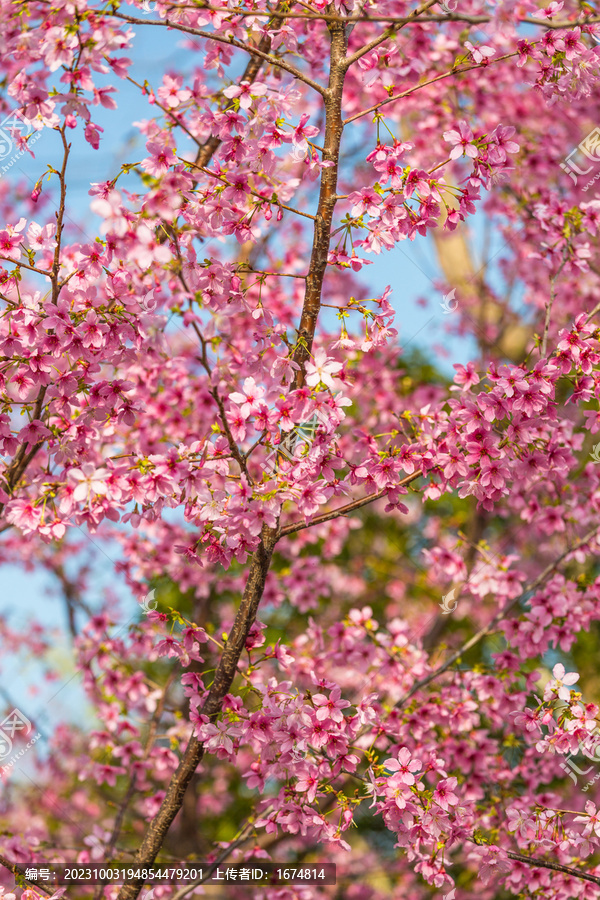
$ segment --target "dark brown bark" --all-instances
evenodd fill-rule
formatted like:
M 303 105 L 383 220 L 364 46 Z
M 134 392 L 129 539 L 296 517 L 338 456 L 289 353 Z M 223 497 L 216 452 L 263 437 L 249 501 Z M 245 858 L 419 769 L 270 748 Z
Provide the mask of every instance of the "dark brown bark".
M 253 556 L 242 600 L 233 626 L 221 658 L 207 699 L 201 711 L 214 722 L 221 711 L 223 700 L 232 685 L 249 630 L 254 622 L 263 591 L 278 533 L 264 526 L 259 546 Z M 171 780 L 161 807 L 148 828 L 132 864 L 133 868 L 152 866 L 164 842 L 168 831 L 175 817 L 182 807 L 186 791 L 203 757 L 204 745 L 193 736 L 178 767 Z M 143 885 L 143 881 L 131 881 L 124 884 L 119 893 L 118 900 L 134 900 Z
M 310 263 L 306 283 L 306 290 L 299 328 L 294 360 L 300 366 L 295 379 L 295 387 L 299 389 L 304 383 L 304 366 L 309 359 L 320 309 L 324 276 L 326 269 L 331 237 L 331 229 L 336 201 L 340 144 L 344 127 L 341 116 L 344 81 L 346 71 L 345 62 L 347 47 L 346 29 L 342 22 L 335 21 L 328 24 L 331 43 L 331 60 L 329 82 L 324 96 L 325 116 L 325 136 L 322 160 L 334 164 L 322 171 L 319 200 L 316 217 Z

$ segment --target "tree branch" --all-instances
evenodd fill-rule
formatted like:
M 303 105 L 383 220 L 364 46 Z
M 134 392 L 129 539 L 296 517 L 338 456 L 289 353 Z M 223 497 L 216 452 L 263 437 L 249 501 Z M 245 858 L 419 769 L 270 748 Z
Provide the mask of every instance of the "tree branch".
M 327 266 L 333 216 L 336 203 L 339 153 L 344 124 L 341 117 L 342 99 L 346 69 L 344 65 L 347 49 L 347 38 L 345 26 L 340 22 L 333 22 L 328 25 L 331 40 L 330 55 L 331 60 L 328 87 L 323 93 L 325 109 L 325 136 L 322 160 L 333 164 L 322 170 L 319 199 L 314 229 L 311 256 L 306 282 L 305 296 L 298 331 L 298 337 L 293 359 L 298 366 L 294 382 L 295 389 L 304 386 L 304 367 L 309 358 L 320 310 L 323 281 Z
M 414 13 L 407 17 L 388 15 L 371 15 L 367 14 L 343 16 L 321 12 L 312 12 L 308 11 L 304 13 L 294 13 L 286 12 L 285 18 L 312 21 L 334 22 L 338 21 L 343 22 L 345 26 L 361 22 L 368 23 L 386 22 L 396 25 L 402 25 L 414 21 Z M 199 3 L 192 7 L 185 4 L 174 4 L 169 7 L 179 12 L 188 10 L 195 11 L 201 10 L 213 13 L 224 13 L 234 17 L 249 17 L 254 18 L 269 17 L 274 14 L 270 11 L 251 10 L 240 8 L 235 8 Z M 489 23 L 493 18 L 489 15 L 460 13 L 456 11 L 447 13 L 441 13 L 421 18 L 419 21 L 441 23 L 448 21 L 459 22 L 476 25 Z M 554 21 L 536 18 L 519 17 L 517 21 L 522 24 L 536 25 L 552 29 L 566 29 L 600 23 L 600 18 L 592 17 L 581 20 L 570 20 Z
M 298 215 L 314 220 L 316 218 L 308 213 L 296 209 L 280 202 L 271 200 L 270 198 L 250 189 L 250 194 L 265 203 L 270 204 L 272 203 L 280 208 L 285 209 Z M 191 166 L 214 178 L 219 180 L 229 187 L 232 186 L 225 176 L 215 172 L 179 157 L 181 163 L 187 166 Z
M 565 251 L 563 260 L 557 271 L 550 278 L 550 297 L 546 305 L 545 319 L 543 336 L 540 351 L 540 358 L 544 358 L 546 355 L 551 313 L 556 294 L 556 282 L 567 261 L 567 255 Z
M 388 489 L 384 489 L 380 491 L 354 501 L 342 507 L 316 517 L 309 522 L 297 522 L 285 527 L 280 530 L 280 537 L 286 536 L 307 528 L 314 526 L 345 515 L 380 499 L 388 493 Z M 403 486 L 411 483 L 418 478 L 422 476 L 422 472 L 416 472 L 403 479 L 398 486 Z
M 229 46 L 233 46 L 259 58 L 260 59 L 286 71 L 321 95 L 325 96 L 325 89 L 298 69 L 281 58 L 262 51 L 257 47 L 253 47 L 231 36 L 227 37 L 167 20 L 142 20 L 113 10 L 111 14 L 115 17 L 133 24 L 164 27 L 168 27 L 206 39 L 215 41 Z
M 50 896 L 54 891 L 48 889 L 42 885 L 31 881 L 25 878 L 25 868 L 20 866 L 16 863 L 12 863 L 2 855 L 0 855 L 0 864 L 11 872 L 13 875 L 21 877 L 26 883 L 30 885 L 36 890 L 40 890 Z
M 277 538 L 277 531 L 264 526 L 260 543 L 253 556 L 242 600 L 224 650 L 218 665 L 213 683 L 201 712 L 213 722 L 218 718 L 224 698 L 228 692 L 234 679 L 247 636 L 254 621 L 263 592 Z M 174 819 L 181 808 L 186 790 L 204 754 L 204 744 L 192 736 L 177 770 L 171 779 L 164 799 L 158 812 L 149 825 L 131 867 L 147 867 L 153 864 Z M 145 882 L 132 880 L 125 883 L 119 892 L 117 900 L 134 900 Z
M 588 874 L 567 866 L 516 853 L 510 851 L 506 851 L 509 858 L 526 864 L 535 867 L 545 868 L 564 873 L 600 885 L 600 877 Z
M 432 84 L 436 83 L 453 75 L 458 75 L 505 60 L 517 55 L 517 53 L 510 53 L 492 60 L 487 60 L 484 62 L 465 67 L 461 69 L 453 68 L 447 72 L 419 84 L 407 90 L 394 95 L 384 100 L 361 112 L 355 114 L 343 120 L 344 126 L 366 115 L 379 109 L 383 106 L 396 100 L 401 99 Z
M 199 149 L 194 163 L 200 168 L 207 166 L 216 151 L 222 142 L 219 137 L 211 136 Z M 239 80 L 238 85 L 245 81 L 251 84 L 254 82 L 264 64 L 264 59 L 258 56 L 251 56 L 245 69 L 244 72 Z M 264 54 L 269 54 L 272 44 L 272 40 L 270 34 L 264 34 L 258 45 L 258 49 Z M 283 21 L 283 17 L 272 13 L 272 17 L 267 27 L 272 23 Z M 225 109 L 233 108 L 234 100 L 232 99 L 228 101 Z M 283 5 L 284 0 L 279 0 L 276 11 Z
M 300 366 L 298 386 L 302 385 L 304 376 L 303 363 L 308 359 L 320 308 L 322 285 L 327 263 L 332 221 L 336 200 L 338 156 L 342 132 L 341 108 L 344 77 L 343 61 L 348 48 L 344 26 L 340 23 L 332 23 L 329 27 L 331 38 L 330 75 L 327 89 L 317 85 L 318 92 L 324 97 L 326 120 L 323 159 L 334 164 L 322 171 L 319 201 L 314 230 L 313 247 L 295 357 Z M 216 671 L 215 678 L 201 712 L 214 722 L 219 716 L 223 701 L 233 682 L 248 633 L 255 619 L 264 588 L 279 530 L 263 526 L 260 543 L 253 556 L 243 596 L 235 621 Z M 161 807 L 147 828 L 132 865 L 143 868 L 153 864 L 172 823 L 183 804 L 185 793 L 204 754 L 204 744 L 192 736 L 177 770 L 171 780 Z M 144 882 L 132 880 L 122 885 L 117 900 L 135 900 Z M 215 35 L 179 26 L 179 30 L 214 39 Z M 280 66 L 280 61 L 262 52 L 256 55 Z M 238 41 L 220 39 L 253 53 Z M 131 17 L 120 16 L 136 24 L 161 24 L 142 22 Z
M 457 651 L 451 655 L 447 661 L 427 676 L 414 684 L 412 688 L 394 705 L 400 709 L 416 692 L 434 680 L 458 660 L 463 654 L 481 641 L 506 615 L 514 607 L 530 593 L 538 588 L 558 567 L 563 560 L 577 549 L 584 546 L 598 535 L 599 526 L 596 526 L 574 545 L 563 552 L 555 561 L 551 563 L 515 598 L 505 605 L 491 620 L 488 624 L 481 629 Z
M 348 57 L 346 59 L 344 64 L 347 69 L 366 54 L 394 35 L 400 29 L 414 21 L 428 9 L 439 2 L 439 0 L 427 0 L 424 4 L 412 12 L 408 17 L 393 24 L 380 35 L 372 40 Z

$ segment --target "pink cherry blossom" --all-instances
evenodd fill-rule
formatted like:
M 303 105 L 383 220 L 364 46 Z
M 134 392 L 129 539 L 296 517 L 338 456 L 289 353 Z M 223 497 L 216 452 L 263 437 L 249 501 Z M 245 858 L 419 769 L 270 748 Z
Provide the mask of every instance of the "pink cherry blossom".
M 474 139 L 473 133 L 466 121 L 463 120 L 458 123 L 457 129 L 444 132 L 443 136 L 446 141 L 453 145 L 450 155 L 451 160 L 464 155 L 473 159 L 477 158 L 478 154 L 477 147 L 472 143 Z
M 473 58 L 476 63 L 487 62 L 488 59 L 495 55 L 496 51 L 494 48 L 484 45 L 473 46 L 473 45 L 469 40 L 465 41 L 465 45 L 470 51 Z
M 385 767 L 395 773 L 394 780 L 402 784 L 409 785 L 415 784 L 415 778 L 413 773 L 419 771 L 422 767 L 421 762 L 417 759 L 412 759 L 411 754 L 408 748 L 402 747 L 398 753 L 397 758 L 386 759 L 384 762 Z
M 240 409 L 240 413 L 245 419 L 254 413 L 257 406 L 260 400 L 265 394 L 265 389 L 261 386 L 256 384 L 254 378 L 249 377 L 244 380 L 243 387 L 243 392 L 234 392 L 230 394 L 230 400 L 237 404 L 241 404 Z
M 329 719 L 339 723 L 343 721 L 343 715 L 342 710 L 350 706 L 348 701 L 341 699 L 341 691 L 337 687 L 328 698 L 325 694 L 316 694 L 313 698 L 313 705 L 317 708 L 316 717 L 320 722 Z
M 109 470 L 103 467 L 97 468 L 91 463 L 85 463 L 79 468 L 71 469 L 68 474 L 71 481 L 76 484 L 73 494 L 74 501 L 90 500 L 92 495 L 105 495 L 109 492 L 106 480 L 109 476 Z
M 239 98 L 240 108 L 247 111 L 251 106 L 253 97 L 260 97 L 267 93 L 267 86 L 260 82 L 255 82 L 251 83 L 247 81 L 243 81 L 238 85 L 232 85 L 223 91 L 223 95 L 231 99 Z
M 570 686 L 576 683 L 579 679 L 579 674 L 574 672 L 566 673 L 564 667 L 561 663 L 557 663 L 551 671 L 555 679 L 548 682 L 545 689 L 544 698 L 545 700 L 555 692 L 560 700 L 569 701 L 571 696 L 571 690 Z
M 306 382 L 310 387 L 315 387 L 321 383 L 334 390 L 336 384 L 333 378 L 342 370 L 342 364 L 327 356 L 326 351 L 320 347 L 315 353 L 312 361 L 307 362 L 306 367 Z

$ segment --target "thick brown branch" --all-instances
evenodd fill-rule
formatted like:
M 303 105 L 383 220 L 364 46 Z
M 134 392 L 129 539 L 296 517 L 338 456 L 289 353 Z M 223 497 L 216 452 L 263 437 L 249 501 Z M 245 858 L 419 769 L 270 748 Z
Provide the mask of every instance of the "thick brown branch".
M 233 626 L 217 668 L 214 680 L 201 712 L 212 721 L 216 720 L 221 710 L 224 697 L 228 693 L 235 676 L 239 660 L 244 649 L 247 636 L 254 621 L 264 591 L 265 583 L 277 537 L 277 532 L 264 526 L 260 543 L 253 556 L 243 596 Z M 161 807 L 148 827 L 132 865 L 134 867 L 147 867 L 153 864 L 162 846 L 169 828 L 182 806 L 186 790 L 204 754 L 204 744 L 192 736 L 179 766 L 171 780 Z M 144 882 L 139 881 L 128 881 L 120 890 L 117 900 L 135 900 Z
M 336 202 L 339 154 L 343 128 L 341 113 L 345 73 L 345 63 L 347 48 L 346 27 L 340 22 L 333 22 L 328 25 L 331 43 L 329 84 L 324 94 L 325 116 L 325 136 L 322 161 L 331 164 L 322 170 L 319 199 L 313 235 L 313 243 L 309 268 L 307 276 L 304 302 L 298 330 L 298 338 L 293 359 L 298 365 L 294 386 L 299 389 L 304 383 L 304 367 L 309 358 L 321 304 L 321 297 L 324 277 L 327 266 L 333 217 Z

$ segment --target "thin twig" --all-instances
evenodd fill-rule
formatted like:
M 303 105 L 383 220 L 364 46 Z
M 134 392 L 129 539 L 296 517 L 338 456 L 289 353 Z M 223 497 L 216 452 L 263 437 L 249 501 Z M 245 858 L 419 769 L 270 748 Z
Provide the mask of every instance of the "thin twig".
M 543 860 L 510 851 L 506 851 L 508 858 L 521 862 L 531 866 L 545 868 L 564 873 L 600 885 L 600 877 L 588 874 L 564 865 Z
M 282 203 L 270 199 L 251 189 L 250 194 L 258 198 L 263 202 L 268 204 L 273 203 L 274 205 L 310 219 L 314 221 L 316 216 L 301 211 Z M 226 177 L 210 170 L 205 167 L 179 157 L 178 158 L 184 165 L 193 167 L 212 177 L 221 180 L 227 187 L 233 187 Z
M 232 852 L 251 838 L 251 834 L 243 834 L 249 829 L 253 828 L 254 822 L 248 820 L 241 829 L 240 837 L 227 847 L 211 865 L 206 873 L 201 879 L 183 887 L 172 896 L 169 900 L 180 900 L 197 887 L 209 880 L 212 874 L 227 858 Z M 271 806 L 263 810 L 261 814 L 263 816 L 267 815 L 273 807 Z
M 140 25 L 170 27 L 176 30 L 209 40 L 211 40 L 240 49 L 286 71 L 324 97 L 325 92 L 324 88 L 297 68 L 278 57 L 262 51 L 231 36 L 227 37 L 188 26 L 167 19 L 163 20 L 144 20 L 112 10 L 112 15 L 127 22 Z
M 296 13 L 286 12 L 284 18 L 311 21 L 333 22 L 340 21 L 346 26 L 357 23 L 375 23 L 384 22 L 396 25 L 408 24 L 414 22 L 414 16 L 405 17 L 390 15 L 371 15 L 367 14 L 344 16 L 322 12 L 307 11 L 307 13 Z M 273 15 L 272 11 L 265 11 L 217 6 L 202 3 L 192 6 L 173 3 L 169 9 L 183 12 L 187 11 L 196 12 L 200 10 L 212 13 L 222 13 L 235 17 L 265 18 Z M 578 20 L 568 20 L 554 21 L 532 17 L 520 17 L 516 20 L 521 24 L 528 24 L 553 29 L 570 29 L 600 23 L 600 18 L 594 17 Z M 442 13 L 420 18 L 419 22 L 462 22 L 475 25 L 488 24 L 493 18 L 489 15 L 476 14 L 471 15 L 455 11 L 448 13 Z M 167 18 L 161 21 L 167 22 Z
M 458 650 L 451 655 L 447 661 L 427 676 L 414 684 L 410 690 L 394 705 L 400 709 L 416 692 L 442 674 L 466 652 L 482 640 L 506 615 L 514 607 L 530 593 L 538 588 L 558 567 L 562 561 L 576 550 L 585 545 L 598 535 L 599 526 L 596 526 L 574 545 L 563 552 L 555 561 L 550 564 L 516 597 L 508 603 L 492 618 L 488 624 L 481 629 Z
M 382 498 L 387 494 L 389 489 L 385 488 L 375 493 L 351 502 L 344 506 L 323 514 L 314 518 L 308 522 L 297 522 L 283 528 L 280 532 L 280 538 L 292 534 L 309 527 L 346 515 L 351 512 Z M 420 471 L 408 476 L 399 482 L 398 486 L 403 486 L 411 483 L 423 475 Z
M 477 69 L 486 67 L 518 55 L 517 53 L 510 53 L 484 62 L 464 67 L 460 69 L 454 67 L 450 70 L 425 82 L 420 83 L 414 87 L 407 90 L 391 96 L 381 101 L 369 108 L 353 115 L 343 120 L 344 126 L 370 113 L 378 110 L 383 106 L 412 94 L 422 89 L 447 78 L 453 75 L 459 75 Z
M 556 272 L 550 278 L 550 296 L 546 306 L 544 329 L 543 337 L 540 352 L 540 357 L 545 359 L 546 355 L 551 313 L 556 293 L 556 282 L 567 261 L 567 255 L 565 250 L 562 263 Z
M 405 20 L 395 23 L 388 28 L 381 34 L 347 57 L 344 64 L 347 69 L 361 58 L 394 35 L 395 33 L 406 25 L 415 21 L 432 6 L 436 4 L 439 0 L 427 0 L 424 4 L 412 12 Z
M 15 863 L 12 863 L 2 855 L 0 855 L 0 864 L 7 869 L 14 875 L 18 875 L 19 876 L 36 890 L 41 890 L 49 896 L 55 892 L 48 889 L 42 885 L 25 878 L 25 873 L 26 869 Z

